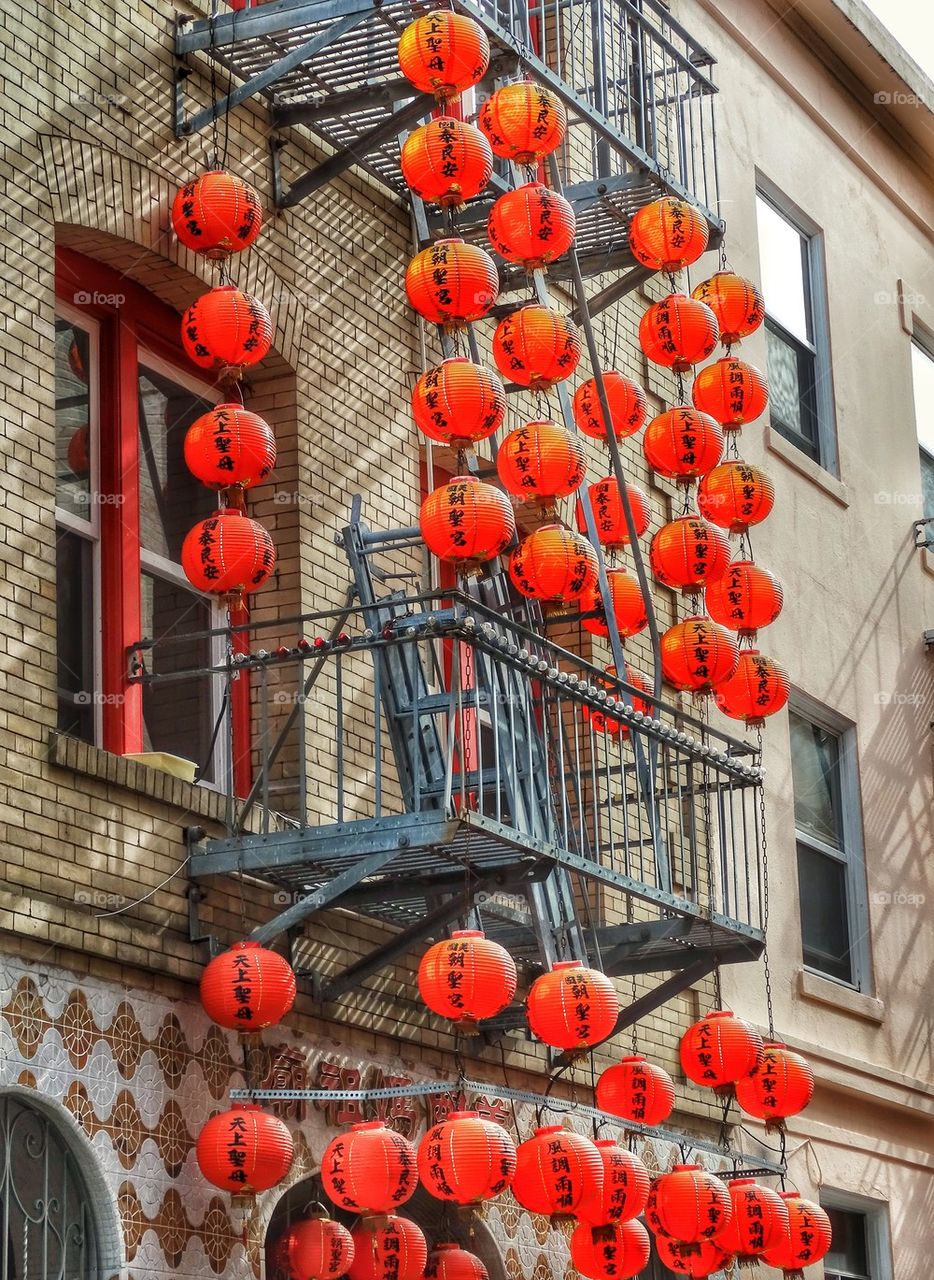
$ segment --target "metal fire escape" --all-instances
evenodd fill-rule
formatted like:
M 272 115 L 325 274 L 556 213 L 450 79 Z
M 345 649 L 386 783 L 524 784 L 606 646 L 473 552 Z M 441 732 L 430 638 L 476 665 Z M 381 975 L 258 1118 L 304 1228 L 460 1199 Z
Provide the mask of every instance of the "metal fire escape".
M 196 883 L 227 874 L 251 876 L 273 885 L 288 904 L 253 935 L 266 941 L 333 907 L 359 912 L 392 927 L 382 944 L 343 971 L 320 976 L 319 998 L 334 1002 L 456 920 L 480 925 L 531 968 L 574 955 L 615 976 L 648 972 L 671 975 L 622 1013 L 624 1027 L 721 964 L 755 958 L 763 948 L 758 759 L 752 748 L 655 699 L 651 716 L 632 710 L 633 690 L 542 637 L 541 617 L 511 602 L 505 577 L 496 573 L 462 591 L 418 594 L 409 589 L 419 530 L 369 531 L 356 504 L 342 539 L 353 583 L 345 609 L 290 621 L 304 634 L 320 634 L 315 647 L 266 652 L 261 627 L 251 630 L 234 662 L 199 674 L 229 682 L 250 671 L 261 726 L 258 776 L 246 803 L 230 801 L 227 838 L 215 841 L 193 832 L 190 871 Z M 664 193 L 687 196 L 705 212 L 714 246 L 719 240 L 710 57 L 656 0 L 457 0 L 488 31 L 493 57 L 481 93 L 520 73 L 550 86 L 568 106 L 570 166 L 551 165 L 551 180 L 573 203 L 577 218 L 576 252 L 533 279 L 534 294 L 547 305 L 549 284 L 569 280 L 577 297 L 576 317 L 586 319 L 647 279 L 628 250 L 628 224 L 636 208 Z M 352 165 L 361 166 L 402 199 L 411 199 L 399 172 L 399 140 L 436 105 L 399 77 L 394 51 L 403 28 L 426 7 L 389 0 L 279 0 L 205 21 L 180 18 L 177 33 L 176 132 L 193 134 L 256 93 L 268 98 L 274 126 L 271 151 L 275 203 L 285 209 L 312 195 Z M 280 164 L 286 129 L 306 125 L 333 153 L 284 189 Z M 211 106 L 188 115 L 185 85 L 207 52 L 239 83 Z M 516 181 L 503 164 L 488 196 L 470 202 L 458 217 L 457 234 L 481 239 L 491 199 Z M 141 645 L 130 677 L 145 682 L 185 679 L 176 662 L 160 673 L 159 646 Z M 411 201 L 418 241 L 428 244 L 442 229 L 440 216 Z M 527 285 L 526 275 L 499 262 L 503 294 Z M 561 414 L 572 423 L 567 388 L 557 389 Z M 288 715 L 281 715 L 283 683 L 294 692 Z M 606 276 L 588 299 L 582 280 Z M 617 669 L 624 668 L 617 636 L 611 640 Z M 504 1018 L 488 1034 L 510 1029 Z

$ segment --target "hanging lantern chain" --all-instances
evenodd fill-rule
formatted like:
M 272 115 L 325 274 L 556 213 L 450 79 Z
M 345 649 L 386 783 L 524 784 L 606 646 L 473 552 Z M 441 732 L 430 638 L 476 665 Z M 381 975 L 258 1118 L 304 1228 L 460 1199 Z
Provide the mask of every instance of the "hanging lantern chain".
M 770 908 L 767 827 L 767 819 L 764 789 L 760 783 L 759 796 L 759 814 L 761 834 L 761 853 L 763 872 L 763 931 L 765 940 L 763 954 L 769 1039 L 773 1041 L 775 1035 L 773 998 L 770 963 L 768 947 L 768 929 Z M 761 727 L 757 730 L 757 741 L 759 760 L 761 766 L 763 746 L 763 733 Z M 784 1147 L 784 1131 L 781 1139 Z
M 711 948 L 714 944 L 712 910 L 714 873 L 712 843 L 711 837 L 712 829 L 711 809 L 709 787 L 710 783 L 708 763 L 705 756 L 702 777 L 702 816 L 705 846 L 705 857 L 707 876 L 708 913 L 709 917 Z M 722 992 L 719 960 L 715 960 L 713 973 L 715 1008 L 722 1009 Z M 705 700 L 701 717 L 704 727 L 701 740 L 706 744 L 709 721 L 709 706 Z

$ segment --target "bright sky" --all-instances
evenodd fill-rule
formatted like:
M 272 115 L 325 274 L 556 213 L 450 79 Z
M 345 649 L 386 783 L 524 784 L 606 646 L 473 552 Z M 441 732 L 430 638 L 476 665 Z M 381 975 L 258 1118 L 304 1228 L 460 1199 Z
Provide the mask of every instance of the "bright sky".
M 865 0 L 866 4 L 892 33 L 918 65 L 934 81 L 934 7 L 929 0 Z

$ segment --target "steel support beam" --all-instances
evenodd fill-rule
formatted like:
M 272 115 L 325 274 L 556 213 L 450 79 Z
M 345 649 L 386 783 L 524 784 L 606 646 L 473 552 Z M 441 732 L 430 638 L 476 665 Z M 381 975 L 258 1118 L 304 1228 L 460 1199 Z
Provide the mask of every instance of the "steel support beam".
M 176 37 L 176 55 L 181 57 L 192 52 L 218 49 L 262 36 L 268 36 L 318 23 L 331 21 L 354 15 L 364 16 L 374 13 L 379 6 L 378 0 L 274 0 L 267 4 L 238 11 L 220 13 L 217 17 L 192 21 L 187 15 L 179 21 Z
M 643 286 L 655 273 L 644 266 L 634 266 L 616 281 L 587 301 L 587 306 L 590 316 L 598 314 L 631 292 Z M 582 307 L 578 305 L 571 313 L 575 324 L 581 325 L 583 317 Z M 582 259 L 582 266 L 586 262 Z

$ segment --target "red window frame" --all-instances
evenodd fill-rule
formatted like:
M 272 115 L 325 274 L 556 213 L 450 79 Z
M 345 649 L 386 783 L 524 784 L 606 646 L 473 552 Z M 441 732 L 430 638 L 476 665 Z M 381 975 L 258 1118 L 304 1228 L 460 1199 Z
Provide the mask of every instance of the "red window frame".
M 56 252 L 56 297 L 70 307 L 76 303 L 100 326 L 99 356 L 100 404 L 99 426 L 100 492 L 123 496 L 122 504 L 104 502 L 100 507 L 100 550 L 102 747 L 118 755 L 144 751 L 142 687 L 127 680 L 130 647 L 142 638 L 140 529 L 139 524 L 139 454 L 138 371 L 142 347 L 184 372 L 190 372 L 180 341 L 179 314 L 126 276 L 73 250 L 60 246 Z M 248 671 L 242 671 L 238 680 L 231 682 L 231 713 L 234 745 L 233 784 L 237 795 L 246 795 L 252 783 L 250 690 Z M 246 606 L 230 613 L 234 626 L 250 620 Z M 234 639 L 234 648 L 248 647 L 244 632 Z

